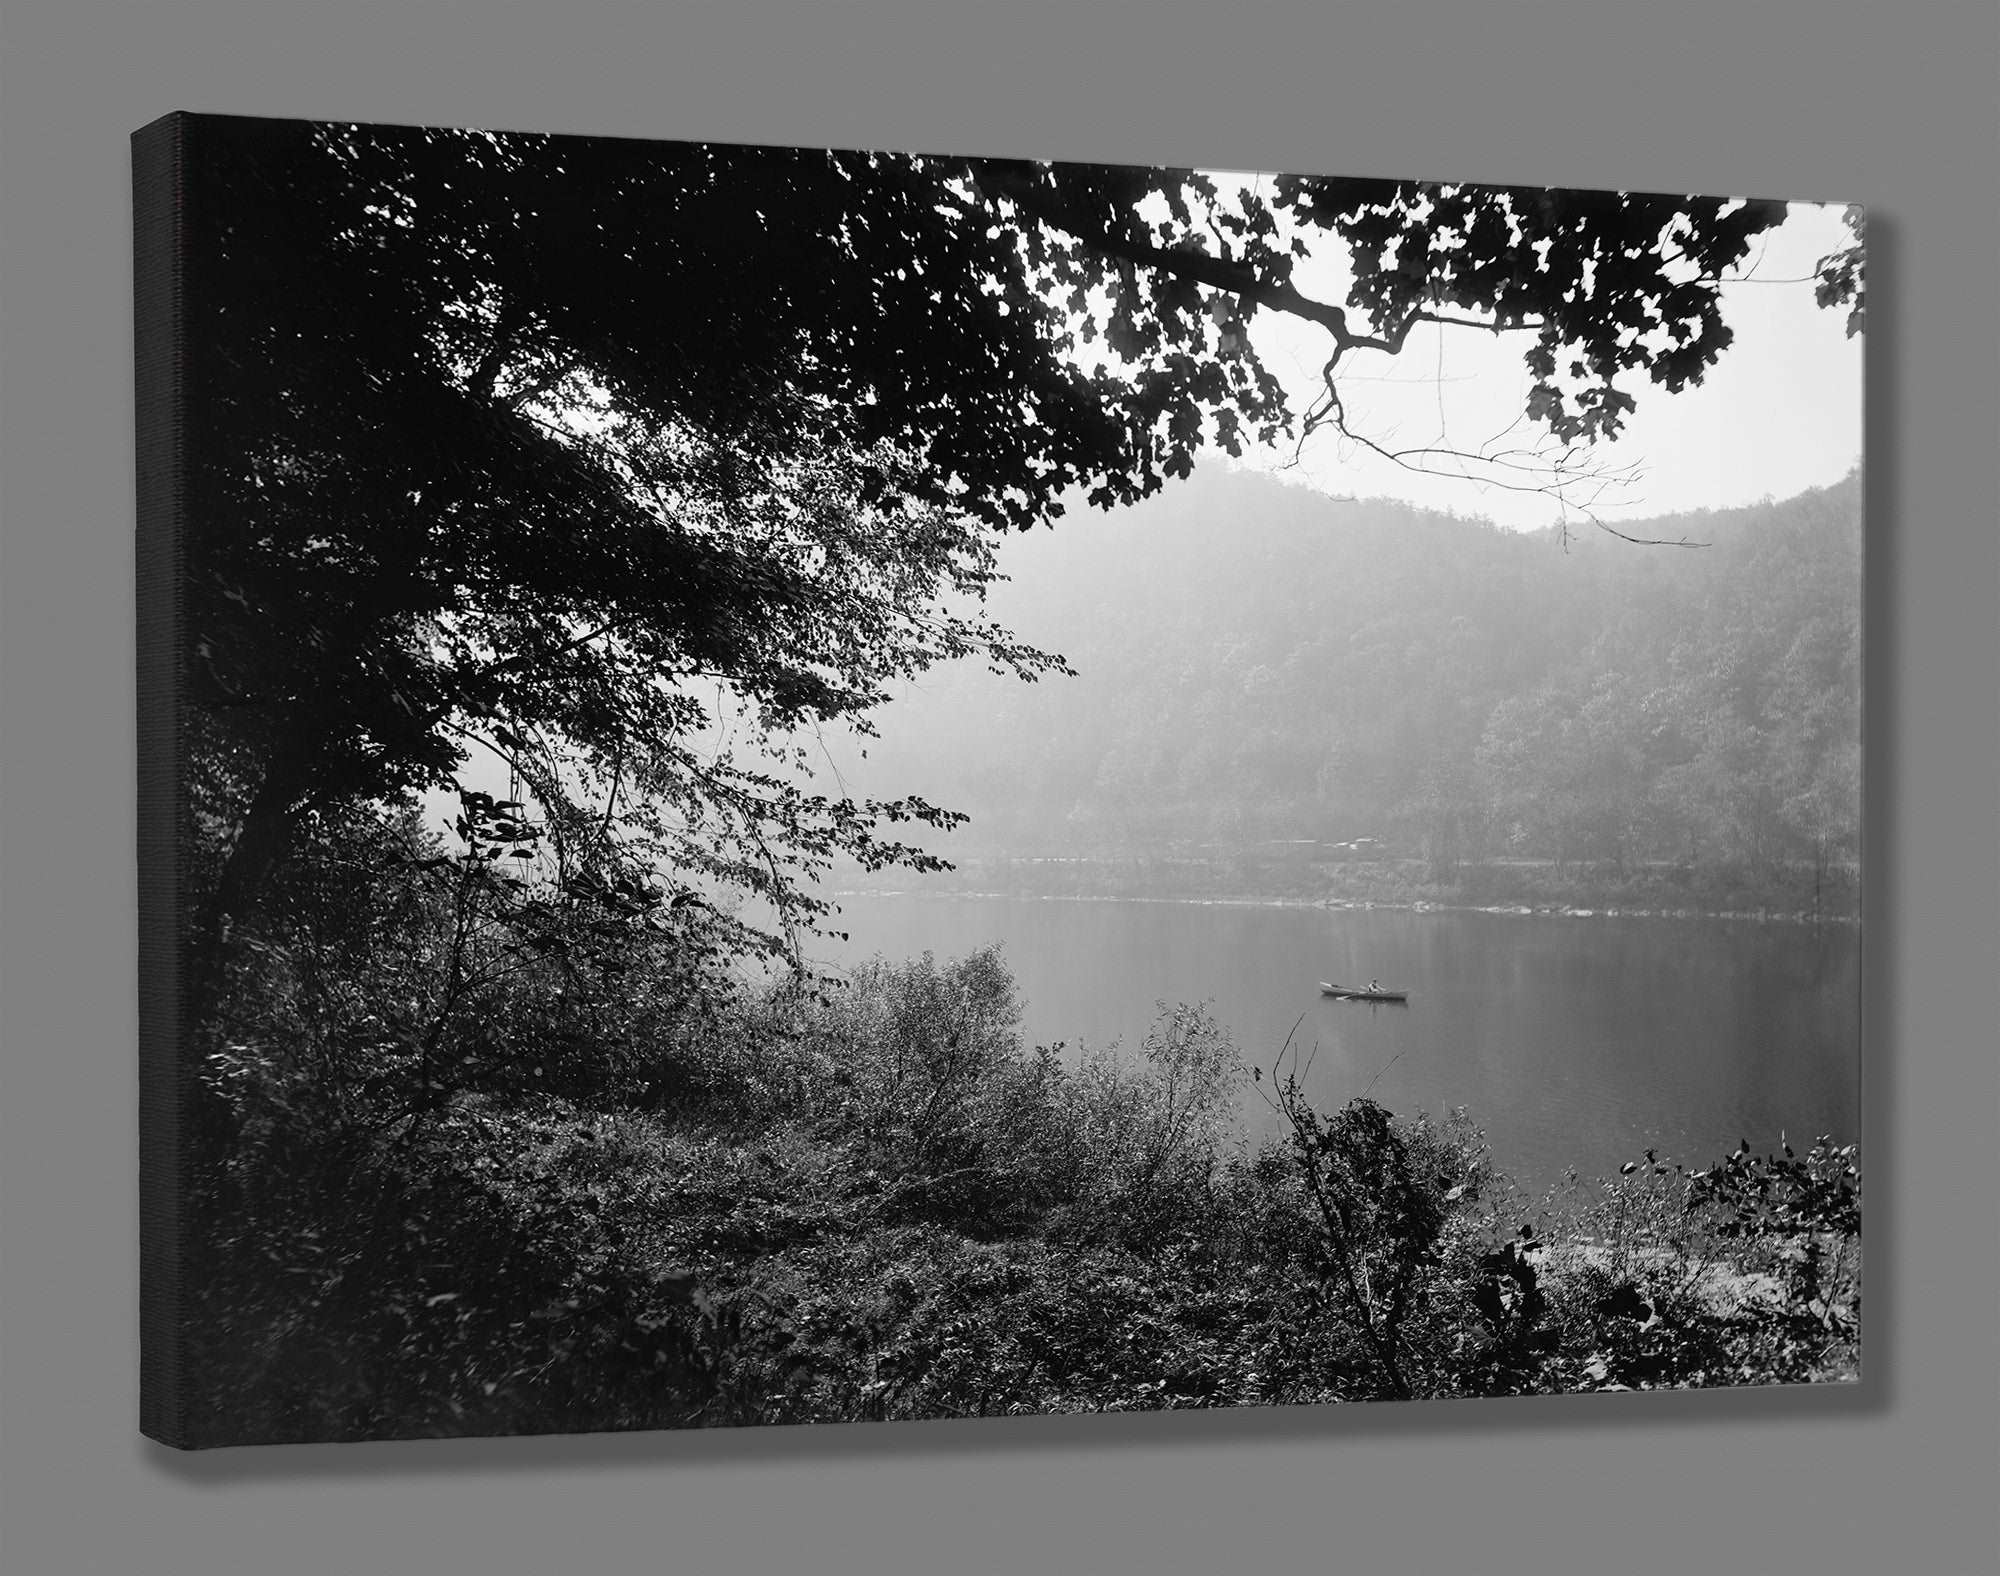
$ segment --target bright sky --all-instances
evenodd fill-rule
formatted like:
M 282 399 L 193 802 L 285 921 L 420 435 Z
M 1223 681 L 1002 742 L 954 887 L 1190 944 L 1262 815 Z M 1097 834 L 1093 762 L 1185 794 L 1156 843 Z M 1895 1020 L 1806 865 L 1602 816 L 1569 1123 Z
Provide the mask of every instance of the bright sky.
M 1636 485 L 1599 505 L 1597 513 L 1610 524 L 1692 509 L 1729 507 L 1836 482 L 1860 461 L 1862 430 L 1862 337 L 1845 337 L 1845 310 L 1817 307 L 1810 278 L 1816 260 L 1850 241 L 1839 205 L 1794 204 L 1784 225 L 1759 237 L 1739 282 L 1724 286 L 1724 314 L 1737 336 L 1702 384 L 1676 396 L 1649 382 L 1632 385 L 1639 403 L 1620 442 L 1597 452 L 1600 463 L 1643 467 Z M 1440 436 L 1472 449 L 1505 427 L 1521 411 L 1526 385 L 1522 336 L 1495 336 L 1469 329 L 1427 328 L 1412 334 L 1401 356 L 1356 355 L 1341 383 L 1355 429 L 1394 443 L 1429 443 Z M 1308 443 L 1297 474 L 1324 492 L 1388 497 L 1526 529 L 1555 524 L 1560 513 L 1550 501 L 1451 478 L 1421 478 L 1323 432 Z M 1322 330 L 1267 311 L 1252 319 L 1251 337 L 1267 366 L 1294 392 L 1298 409 L 1311 400 L 1329 344 Z M 1301 263 L 1296 281 L 1307 293 L 1335 303 L 1346 298 L 1345 268 L 1323 259 Z

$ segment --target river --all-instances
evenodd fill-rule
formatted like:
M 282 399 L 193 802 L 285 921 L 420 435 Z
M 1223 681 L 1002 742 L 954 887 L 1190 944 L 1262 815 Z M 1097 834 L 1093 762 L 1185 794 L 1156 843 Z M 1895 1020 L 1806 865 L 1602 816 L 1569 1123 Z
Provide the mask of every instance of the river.
M 1523 1190 L 1536 1194 L 1574 1167 L 1587 1177 L 1608 1174 L 1649 1147 L 1691 1166 L 1713 1162 L 1746 1138 L 1758 1151 L 1828 1132 L 1842 1143 L 1859 1138 L 1859 931 L 1853 926 L 1678 918 L 1584 917 L 1179 903 L 872 896 L 844 898 L 838 922 L 852 940 L 822 945 L 835 963 L 934 952 L 941 961 L 998 941 L 1019 985 L 1028 1044 L 1119 1040 L 1134 1051 L 1162 1001 L 1205 1001 L 1266 1077 L 1296 1022 L 1295 1045 L 1312 1059 L 1306 1091 L 1324 1109 L 1364 1093 L 1404 1116 L 1463 1106 L 1487 1134 L 1497 1162 Z M 1411 994 L 1406 1007 L 1324 999 L 1318 981 L 1365 985 L 1372 978 Z M 1275 1119 L 1251 1091 L 1244 1120 L 1254 1135 L 1275 1132 Z

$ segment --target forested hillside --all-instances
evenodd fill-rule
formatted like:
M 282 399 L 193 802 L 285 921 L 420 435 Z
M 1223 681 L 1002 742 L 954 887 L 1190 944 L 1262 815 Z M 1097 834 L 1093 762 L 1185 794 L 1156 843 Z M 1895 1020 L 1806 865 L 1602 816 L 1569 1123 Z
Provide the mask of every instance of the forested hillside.
M 1069 660 L 1079 674 L 1026 686 L 966 666 L 935 673 L 889 708 L 862 780 L 902 783 L 973 816 L 969 826 L 933 844 L 962 863 L 995 857 L 1258 859 L 1336 867 L 1378 856 L 1420 861 L 1425 881 L 1469 883 L 1471 866 L 1533 861 L 1559 883 L 1668 869 L 1686 880 L 1772 886 L 1827 901 L 1848 888 L 1859 823 L 1860 514 L 1858 478 L 1777 503 L 1647 522 L 1631 534 L 1702 546 L 1639 545 L 1591 530 L 1523 534 L 1389 503 L 1338 501 L 1244 472 L 1212 475 L 1132 510 L 1021 540 L 1001 562 L 1014 578 L 994 597 L 996 616 Z

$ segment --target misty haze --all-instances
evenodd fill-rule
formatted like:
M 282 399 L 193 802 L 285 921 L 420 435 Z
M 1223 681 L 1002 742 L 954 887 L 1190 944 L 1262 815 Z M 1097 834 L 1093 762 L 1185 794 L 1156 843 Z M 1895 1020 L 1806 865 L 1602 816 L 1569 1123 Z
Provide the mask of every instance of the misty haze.
M 1514 1182 L 1539 1191 L 1571 1168 L 1609 1169 L 1651 1145 L 1682 1155 L 1729 1149 L 1744 1132 L 1858 1135 L 1859 490 L 1855 478 L 1778 503 L 1645 522 L 1648 535 L 1699 547 L 1642 547 L 1599 535 L 1513 532 L 1384 500 L 1343 501 L 1242 471 L 1204 474 L 1156 501 L 1010 542 L 989 611 L 1078 670 L 1029 687 L 963 662 L 899 693 L 866 752 L 834 753 L 841 782 L 858 794 L 898 785 L 968 813 L 967 824 L 928 843 L 957 867 L 919 880 L 844 868 L 839 958 L 1001 945 L 1021 984 L 1031 1041 L 1139 1039 L 1161 999 L 1210 997 L 1245 1045 L 1273 1054 L 1293 1026 L 1322 1043 L 1313 1093 L 1335 1104 L 1369 1086 L 1395 1110 L 1475 1109 Z M 1357 1012 L 1317 994 L 1325 976 L 1410 987 L 1408 1012 Z

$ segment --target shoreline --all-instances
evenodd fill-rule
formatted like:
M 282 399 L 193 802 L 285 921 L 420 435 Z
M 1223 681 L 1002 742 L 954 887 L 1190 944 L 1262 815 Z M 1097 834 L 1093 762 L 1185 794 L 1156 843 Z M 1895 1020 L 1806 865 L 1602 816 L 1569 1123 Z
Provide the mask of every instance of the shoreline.
M 825 894 L 835 902 L 859 898 L 898 898 L 1077 903 L 1116 903 L 1418 913 L 1474 913 L 1508 917 L 1698 920 L 1766 924 L 1838 925 L 1860 928 L 1859 913 L 1815 914 L 1807 910 L 1659 908 L 1618 905 L 1498 904 L 1487 905 L 1420 900 L 1403 901 L 1335 898 L 1312 899 L 1265 896 L 1167 896 L 1147 894 L 1014 892 L 994 889 L 932 890 L 917 888 L 841 888 Z

